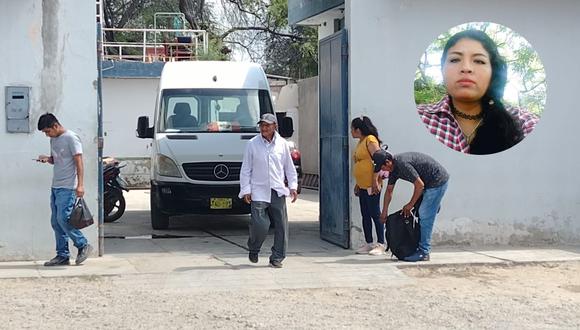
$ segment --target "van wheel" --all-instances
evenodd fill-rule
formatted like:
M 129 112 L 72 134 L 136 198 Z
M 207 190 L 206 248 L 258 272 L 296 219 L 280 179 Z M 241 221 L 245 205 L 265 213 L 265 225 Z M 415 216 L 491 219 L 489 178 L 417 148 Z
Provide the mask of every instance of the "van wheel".
M 154 189 L 152 188 L 150 193 L 151 219 L 151 224 L 153 229 L 158 230 L 163 230 L 168 229 L 169 225 L 169 215 L 163 214 L 160 209 L 155 197 Z

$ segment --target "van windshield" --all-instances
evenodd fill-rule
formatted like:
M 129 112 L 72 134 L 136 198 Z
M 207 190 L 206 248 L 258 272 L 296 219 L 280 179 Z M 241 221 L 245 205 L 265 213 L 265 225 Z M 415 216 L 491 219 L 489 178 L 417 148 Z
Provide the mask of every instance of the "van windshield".
M 226 89 L 167 89 L 162 91 L 159 115 L 158 132 L 190 133 L 195 132 L 259 132 L 257 124 L 261 114 L 268 112 L 273 112 L 268 90 Z

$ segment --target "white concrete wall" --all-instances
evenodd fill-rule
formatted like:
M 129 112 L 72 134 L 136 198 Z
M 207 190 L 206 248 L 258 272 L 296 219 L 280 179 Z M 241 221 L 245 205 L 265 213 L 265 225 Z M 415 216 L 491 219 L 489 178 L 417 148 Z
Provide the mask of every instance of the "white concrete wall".
M 319 128 L 318 83 L 318 77 L 313 77 L 298 81 L 299 107 L 300 116 L 299 121 L 300 132 L 301 131 L 299 143 L 301 154 L 301 161 L 303 172 L 307 174 L 319 174 Z
M 336 8 L 329 11 L 322 13 L 315 18 L 311 18 L 310 21 L 314 21 L 318 26 L 318 39 L 320 40 L 329 36 L 335 33 L 335 28 L 334 19 L 341 19 L 345 17 L 344 13 L 344 9 L 340 8 Z
M 351 1 L 347 2 L 347 25 L 350 40 L 349 79 L 351 116 L 368 115 L 377 125 L 382 139 L 391 146 L 392 152 L 420 151 L 431 155 L 445 166 L 451 175 L 450 185 L 437 221 L 434 236 L 436 242 L 467 244 L 524 244 L 562 242 L 580 243 L 580 177 L 577 172 L 580 141 L 576 135 L 578 108 L 577 94 L 580 89 L 580 67 L 576 58 L 580 51 L 580 19 L 580 2 L 573 0 L 548 1 L 533 0 L 524 2 L 515 0 L 493 1 L 476 1 L 442 0 L 438 1 L 400 0 L 385 1 L 381 0 Z M 547 101 L 543 116 L 535 131 L 521 143 L 505 152 L 483 156 L 472 156 L 461 154 L 443 146 L 424 128 L 415 110 L 413 87 L 414 75 L 421 53 L 441 33 L 456 25 L 471 21 L 491 21 L 510 27 L 528 40 L 539 54 L 544 64 L 548 82 Z M 411 186 L 397 183 L 391 211 L 398 209 L 411 197 Z M 352 197 L 352 226 L 360 227 L 360 214 L 357 201 Z M 353 228 L 351 237 L 354 245 L 362 240 L 360 230 Z
M 39 155 L 49 153 L 49 139 L 35 129 L 40 115 L 46 112 L 53 112 L 65 127 L 78 133 L 82 139 L 84 149 L 86 198 L 93 213 L 97 215 L 97 149 L 96 145 L 97 123 L 96 83 L 97 73 L 96 55 L 95 8 L 94 2 L 69 0 L 40 1 L 36 0 L 0 1 L 0 30 L 2 34 L 4 50 L 0 63 L 0 104 L 2 108 L 0 118 L 0 155 L 3 160 L 0 177 L 0 260 L 26 260 L 47 258 L 55 255 L 54 235 L 50 225 L 50 210 L 49 201 L 52 172 L 52 166 L 31 161 Z M 4 87 L 13 85 L 31 86 L 31 100 L 30 133 L 11 134 L 6 132 L 5 98 Z M 97 226 L 92 226 L 83 231 L 91 243 L 97 244 Z M 71 248 L 72 255 L 76 255 L 76 249 Z
M 335 18 L 331 17 L 329 18 L 324 20 L 318 27 L 318 39 L 320 40 L 325 38 L 333 34 L 334 34 L 334 19 Z
M 121 79 L 105 78 L 103 81 L 103 128 L 105 136 L 104 150 L 102 154 L 117 157 L 150 157 L 150 149 L 151 139 L 140 139 L 136 137 L 135 132 L 137 125 L 137 120 L 139 116 L 149 116 L 151 126 L 153 123 L 157 90 L 159 82 L 159 78 L 139 79 Z
M 122 175 L 131 187 L 148 187 L 150 179 L 150 155 L 151 139 L 141 139 L 136 137 L 135 133 L 138 116 L 149 116 L 151 125 L 153 126 L 155 105 L 159 79 L 155 78 L 140 79 L 112 78 L 104 78 L 103 83 L 103 114 L 104 146 L 103 155 L 118 158 L 126 163 L 126 167 L 122 168 Z

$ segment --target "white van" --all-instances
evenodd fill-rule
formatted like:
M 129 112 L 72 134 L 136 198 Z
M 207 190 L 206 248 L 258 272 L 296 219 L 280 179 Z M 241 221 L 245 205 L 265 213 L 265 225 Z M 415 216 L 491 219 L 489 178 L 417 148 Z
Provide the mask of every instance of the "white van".
M 170 62 L 165 65 L 161 75 L 153 127 L 149 127 L 149 117 L 139 117 L 137 132 L 138 138 L 153 138 L 151 162 L 151 224 L 154 229 L 168 229 L 170 215 L 185 214 L 250 214 L 250 207 L 237 197 L 239 190 L 239 176 L 243 154 L 247 141 L 259 133 L 257 123 L 262 113 L 274 113 L 267 78 L 262 68 L 257 64 L 250 63 L 197 61 L 193 62 Z M 285 138 L 293 134 L 293 124 L 291 118 L 279 118 L 279 133 Z

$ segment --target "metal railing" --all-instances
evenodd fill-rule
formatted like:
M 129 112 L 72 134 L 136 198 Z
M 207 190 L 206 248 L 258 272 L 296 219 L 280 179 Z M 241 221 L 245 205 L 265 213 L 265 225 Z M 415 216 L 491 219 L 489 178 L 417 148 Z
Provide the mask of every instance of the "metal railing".
M 98 23 L 102 23 L 103 13 L 103 4 L 102 0 L 96 0 L 96 22 Z
M 130 60 L 147 62 L 164 61 L 195 60 L 201 55 L 207 54 L 208 48 L 208 36 L 206 30 L 170 29 L 135 29 L 103 28 L 103 32 L 105 36 L 103 43 L 103 60 Z

